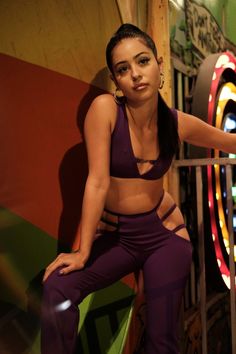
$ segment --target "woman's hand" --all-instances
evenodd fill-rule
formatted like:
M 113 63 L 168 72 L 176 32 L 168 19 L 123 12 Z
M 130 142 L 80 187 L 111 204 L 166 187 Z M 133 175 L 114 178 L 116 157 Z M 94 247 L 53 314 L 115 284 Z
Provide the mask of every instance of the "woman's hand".
M 45 271 L 44 277 L 43 278 L 43 282 L 45 282 L 49 275 L 55 270 L 59 267 L 61 267 L 59 273 L 63 275 L 71 272 L 77 270 L 83 269 L 87 260 L 89 258 L 79 251 L 76 252 L 70 253 L 63 253 L 59 254 L 55 260 L 51 263 L 48 266 Z

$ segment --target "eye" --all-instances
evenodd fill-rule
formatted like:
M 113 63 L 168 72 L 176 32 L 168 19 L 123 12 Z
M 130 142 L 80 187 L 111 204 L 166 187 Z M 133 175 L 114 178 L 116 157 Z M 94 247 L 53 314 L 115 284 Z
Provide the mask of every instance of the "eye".
M 127 72 L 128 70 L 128 66 L 126 65 L 122 65 L 124 66 L 121 66 L 115 71 L 119 74 L 123 74 Z
M 149 57 L 143 57 L 141 58 L 140 58 L 138 62 L 139 62 L 140 65 L 145 65 L 149 63 L 150 59 Z

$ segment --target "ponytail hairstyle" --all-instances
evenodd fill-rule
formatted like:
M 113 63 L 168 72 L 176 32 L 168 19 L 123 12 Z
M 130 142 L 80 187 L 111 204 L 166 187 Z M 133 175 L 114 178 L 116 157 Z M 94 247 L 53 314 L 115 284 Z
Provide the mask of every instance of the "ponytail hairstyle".
M 177 120 L 174 113 L 168 106 L 162 97 L 160 93 L 158 93 L 158 137 L 160 152 L 160 156 L 164 158 L 169 158 L 176 154 L 178 150 L 179 146 L 179 141 Z M 112 75 L 114 76 L 114 73 L 112 59 L 112 52 L 114 48 L 118 43 L 124 39 L 131 38 L 137 38 L 141 39 L 148 48 L 151 49 L 157 61 L 157 50 L 154 42 L 152 38 L 145 32 L 139 29 L 138 27 L 128 23 L 126 23 L 121 25 L 118 29 L 113 35 L 107 45 L 106 50 L 106 57 L 107 65 Z

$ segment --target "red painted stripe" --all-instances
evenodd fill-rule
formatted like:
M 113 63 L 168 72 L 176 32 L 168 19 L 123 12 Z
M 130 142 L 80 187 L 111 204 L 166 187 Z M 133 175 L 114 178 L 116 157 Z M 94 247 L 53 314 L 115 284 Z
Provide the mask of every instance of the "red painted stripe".
M 54 237 L 65 237 L 69 240 L 74 235 L 80 214 L 84 182 L 86 177 L 86 157 L 84 147 L 79 129 L 83 124 L 84 117 L 93 97 L 103 92 L 101 90 L 84 82 L 44 68 L 17 59 L 0 53 L 0 140 L 1 144 L 0 155 L 0 204 L 24 218 Z

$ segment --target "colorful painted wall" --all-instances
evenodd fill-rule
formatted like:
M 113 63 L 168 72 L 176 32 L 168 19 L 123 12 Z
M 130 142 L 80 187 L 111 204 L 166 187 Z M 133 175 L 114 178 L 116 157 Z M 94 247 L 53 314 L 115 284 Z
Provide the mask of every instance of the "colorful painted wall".
M 0 154 L 0 283 L 0 354 L 18 353 L 39 353 L 39 319 L 42 275 L 45 267 L 55 256 L 58 251 L 69 249 L 72 244 L 79 224 L 83 191 L 87 173 L 87 160 L 82 134 L 83 123 L 86 112 L 93 98 L 104 91 L 112 91 L 113 87 L 105 66 L 105 46 L 109 37 L 125 18 L 145 26 L 146 10 L 145 3 L 132 2 L 123 5 L 118 1 L 105 0 L 79 1 L 25 1 L 0 1 L 0 136 L 1 145 Z M 134 277 L 130 276 L 103 292 L 90 296 L 81 307 L 82 312 L 80 349 L 88 353 L 94 351 L 89 337 L 92 333 L 97 342 L 98 353 L 120 353 L 124 346 L 135 290 Z M 85 320 L 84 315 L 88 310 L 90 315 Z

